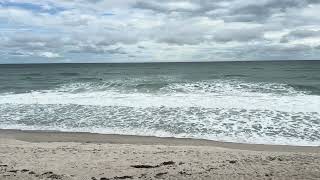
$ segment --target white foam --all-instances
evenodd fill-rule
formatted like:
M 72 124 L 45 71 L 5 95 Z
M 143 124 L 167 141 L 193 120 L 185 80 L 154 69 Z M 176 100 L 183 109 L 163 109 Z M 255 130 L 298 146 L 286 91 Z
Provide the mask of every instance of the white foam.
M 159 107 L 163 106 L 168 107 L 193 107 L 216 108 L 224 108 L 228 109 L 233 108 L 244 109 L 275 110 L 291 112 L 320 112 L 320 96 L 300 94 L 294 95 L 284 95 L 250 92 L 227 95 L 219 95 L 215 93 L 182 93 L 160 94 L 133 93 L 125 94 L 111 91 L 97 92 L 84 92 L 80 93 L 58 92 L 34 92 L 19 94 L 9 94 L 0 96 L 0 104 L 68 104 L 89 105 L 112 106 L 144 107 Z
M 93 133 L 108 134 L 131 135 L 145 136 L 164 137 L 187 138 L 191 138 L 211 140 L 223 142 L 247 143 L 250 144 L 260 144 L 279 145 L 283 145 L 306 146 L 319 146 L 320 141 L 311 141 L 299 139 L 293 137 L 271 136 L 266 137 L 258 136 L 253 137 L 248 135 L 233 137 L 235 136 L 215 135 L 189 134 L 181 133 L 183 134 L 173 134 L 165 131 L 159 130 L 151 130 L 139 128 L 125 128 L 127 129 L 119 128 L 69 128 L 59 127 L 37 126 L 13 125 L 1 125 L 1 129 L 8 129 L 31 130 L 39 130 L 50 131 L 73 132 L 84 132 Z
M 309 94 L 305 92 L 300 92 L 283 84 L 251 83 L 232 81 L 212 81 L 210 82 L 178 83 L 172 83 L 154 91 L 142 91 L 136 88 L 131 89 L 124 85 L 116 86 L 109 83 L 102 84 L 86 83 L 66 84 L 56 89 L 17 94 L 0 94 L 0 118 L 1 128 L 45 130 L 76 131 L 115 134 L 144 135 L 166 137 L 182 137 L 199 138 L 235 142 L 267 144 L 308 145 L 320 145 L 320 139 L 318 135 L 320 124 L 320 96 Z M 274 128 L 278 134 L 269 134 L 272 130 L 267 128 Z M 253 127 L 262 126 L 258 130 Z M 241 128 L 248 128 L 247 132 Z

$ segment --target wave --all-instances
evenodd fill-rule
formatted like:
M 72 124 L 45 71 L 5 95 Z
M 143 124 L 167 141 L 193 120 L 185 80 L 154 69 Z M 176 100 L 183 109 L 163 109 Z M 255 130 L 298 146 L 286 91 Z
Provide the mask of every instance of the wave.
M 64 76 L 79 76 L 80 74 L 80 73 L 66 72 L 62 73 L 59 73 L 59 75 Z
M 24 73 L 26 74 L 21 74 L 21 76 L 25 76 L 23 77 L 28 76 L 34 77 L 41 76 L 43 75 L 40 73 Z
M 301 91 L 308 92 L 314 94 L 320 94 L 320 88 L 316 86 L 310 85 L 293 84 L 289 84 L 289 86 L 297 90 L 297 91 Z
M 267 109 L 287 111 L 308 112 L 319 112 L 319 108 L 320 96 L 308 94 L 303 91 L 297 91 L 294 88 L 284 84 L 262 83 L 249 83 L 237 81 L 227 81 L 204 81 L 188 83 L 143 83 L 135 81 L 94 82 L 86 83 L 76 83 L 66 84 L 52 90 L 45 90 L 16 94 L 9 94 L 0 96 L 0 104 L 10 103 L 19 104 L 70 104 L 89 105 L 143 107 L 161 106 L 172 107 L 196 107 L 219 108 L 261 109 Z
M 198 138 L 236 142 L 271 144 L 311 145 L 320 144 L 320 137 L 318 132 L 320 128 L 320 96 L 311 94 L 303 89 L 298 89 L 287 84 L 246 82 L 238 80 L 183 81 L 177 82 L 172 78 L 165 81 L 149 81 L 131 78 L 108 81 L 102 81 L 74 83 L 67 83 L 52 89 L 15 94 L 0 94 L 0 128 L 12 128 L 75 131 L 140 135 L 184 137 Z
M 50 90 L 44 90 L 44 92 L 68 92 L 72 93 L 77 92 L 96 92 L 107 91 L 123 93 L 149 93 L 160 94 L 183 93 L 195 93 L 193 94 L 202 93 L 210 93 L 220 95 L 237 95 L 237 94 L 241 95 L 247 93 L 259 93 L 263 94 L 286 95 L 308 94 L 308 88 L 297 88 L 297 86 L 293 85 L 274 83 L 260 83 L 248 82 L 236 80 L 219 80 L 203 81 L 191 82 L 187 81 L 183 82 L 175 82 L 174 80 L 162 81 L 157 81 L 151 82 L 146 80 L 134 79 L 124 79 L 108 81 L 105 81 L 101 79 L 93 78 L 84 78 L 84 80 L 89 80 L 89 82 L 84 82 L 70 83 L 64 84 L 54 89 Z
M 78 78 L 77 79 L 77 80 L 82 81 L 86 81 L 90 82 L 95 81 L 102 81 L 103 79 L 102 78 L 90 77 L 80 77 Z
M 294 95 L 304 93 L 306 93 L 301 91 L 297 91 L 285 84 L 271 83 L 256 83 L 234 80 L 217 80 L 213 81 L 205 81 L 186 83 L 173 83 L 168 86 L 164 88 L 171 92 L 175 92 L 176 91 L 181 92 L 192 93 L 215 93 L 219 95 L 224 95 L 237 94 L 242 95 L 248 93 L 257 93 L 266 94 L 271 93 L 277 95 Z
M 138 135 L 144 135 L 166 137 L 182 137 L 206 139 L 246 143 L 273 144 L 306 145 L 319 145 L 320 141 L 320 135 L 318 134 L 320 113 L 287 112 L 268 110 L 223 109 L 217 108 L 185 107 L 149 107 L 143 108 L 119 106 L 96 106 L 74 105 L 70 104 L 66 105 L 39 105 L 35 104 L 31 105 L 16 105 L 2 104 L 0 110 L 0 116 L 1 128 L 49 130 L 91 132 L 96 133 Z
M 225 74 L 227 75 L 223 75 L 223 77 L 230 78 L 244 77 L 249 77 L 247 75 L 239 74 Z

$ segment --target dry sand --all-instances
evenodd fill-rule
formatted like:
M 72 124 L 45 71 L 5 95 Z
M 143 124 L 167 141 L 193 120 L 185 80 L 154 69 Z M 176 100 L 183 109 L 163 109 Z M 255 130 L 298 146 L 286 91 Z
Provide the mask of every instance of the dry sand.
M 148 137 L 94 134 L 84 133 L 71 133 L 9 130 L 0 130 L 0 179 L 10 180 L 17 179 L 21 180 L 46 179 L 104 180 L 109 179 L 225 179 L 320 179 L 320 147 L 305 147 L 257 145 L 226 143 L 202 140 Z

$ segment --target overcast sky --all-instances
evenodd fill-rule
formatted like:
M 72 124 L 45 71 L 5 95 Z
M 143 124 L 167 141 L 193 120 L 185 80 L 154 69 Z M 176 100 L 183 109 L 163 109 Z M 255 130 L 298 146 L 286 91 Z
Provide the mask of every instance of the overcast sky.
M 320 59 L 320 0 L 194 0 L 190 1 L 170 0 L 29 0 L 0 0 L 0 63 L 71 62 L 134 62 L 185 61 L 219 61 L 242 60 L 293 60 Z

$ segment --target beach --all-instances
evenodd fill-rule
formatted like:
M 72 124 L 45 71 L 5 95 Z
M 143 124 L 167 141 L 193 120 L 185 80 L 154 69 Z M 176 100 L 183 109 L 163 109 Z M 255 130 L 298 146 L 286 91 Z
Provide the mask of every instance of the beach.
M 31 180 L 36 179 L 86 179 L 90 180 L 119 179 L 320 179 L 320 147 L 314 147 L 270 145 L 263 145 L 228 143 L 218 142 L 206 140 L 150 137 L 140 136 L 109 135 L 86 133 L 71 133 L 51 131 L 31 131 L 9 130 L 0 130 L 0 179 L 12 180 L 17 179 Z
M 251 180 L 320 180 L 320 0 L 265 0 L 261 1 L 229 0 L 166 0 L 162 1 L 154 0 L 0 0 L 0 180 L 158 180 L 162 179 L 175 180 Z
M 295 179 L 320 179 L 320 110 L 319 106 L 320 98 L 320 63 L 316 61 L 281 61 L 271 62 L 169 63 L 111 64 L 30 64 L 0 65 L 0 138 L 0 179 L 10 180 L 57 179 L 67 180 L 164 179 Z

